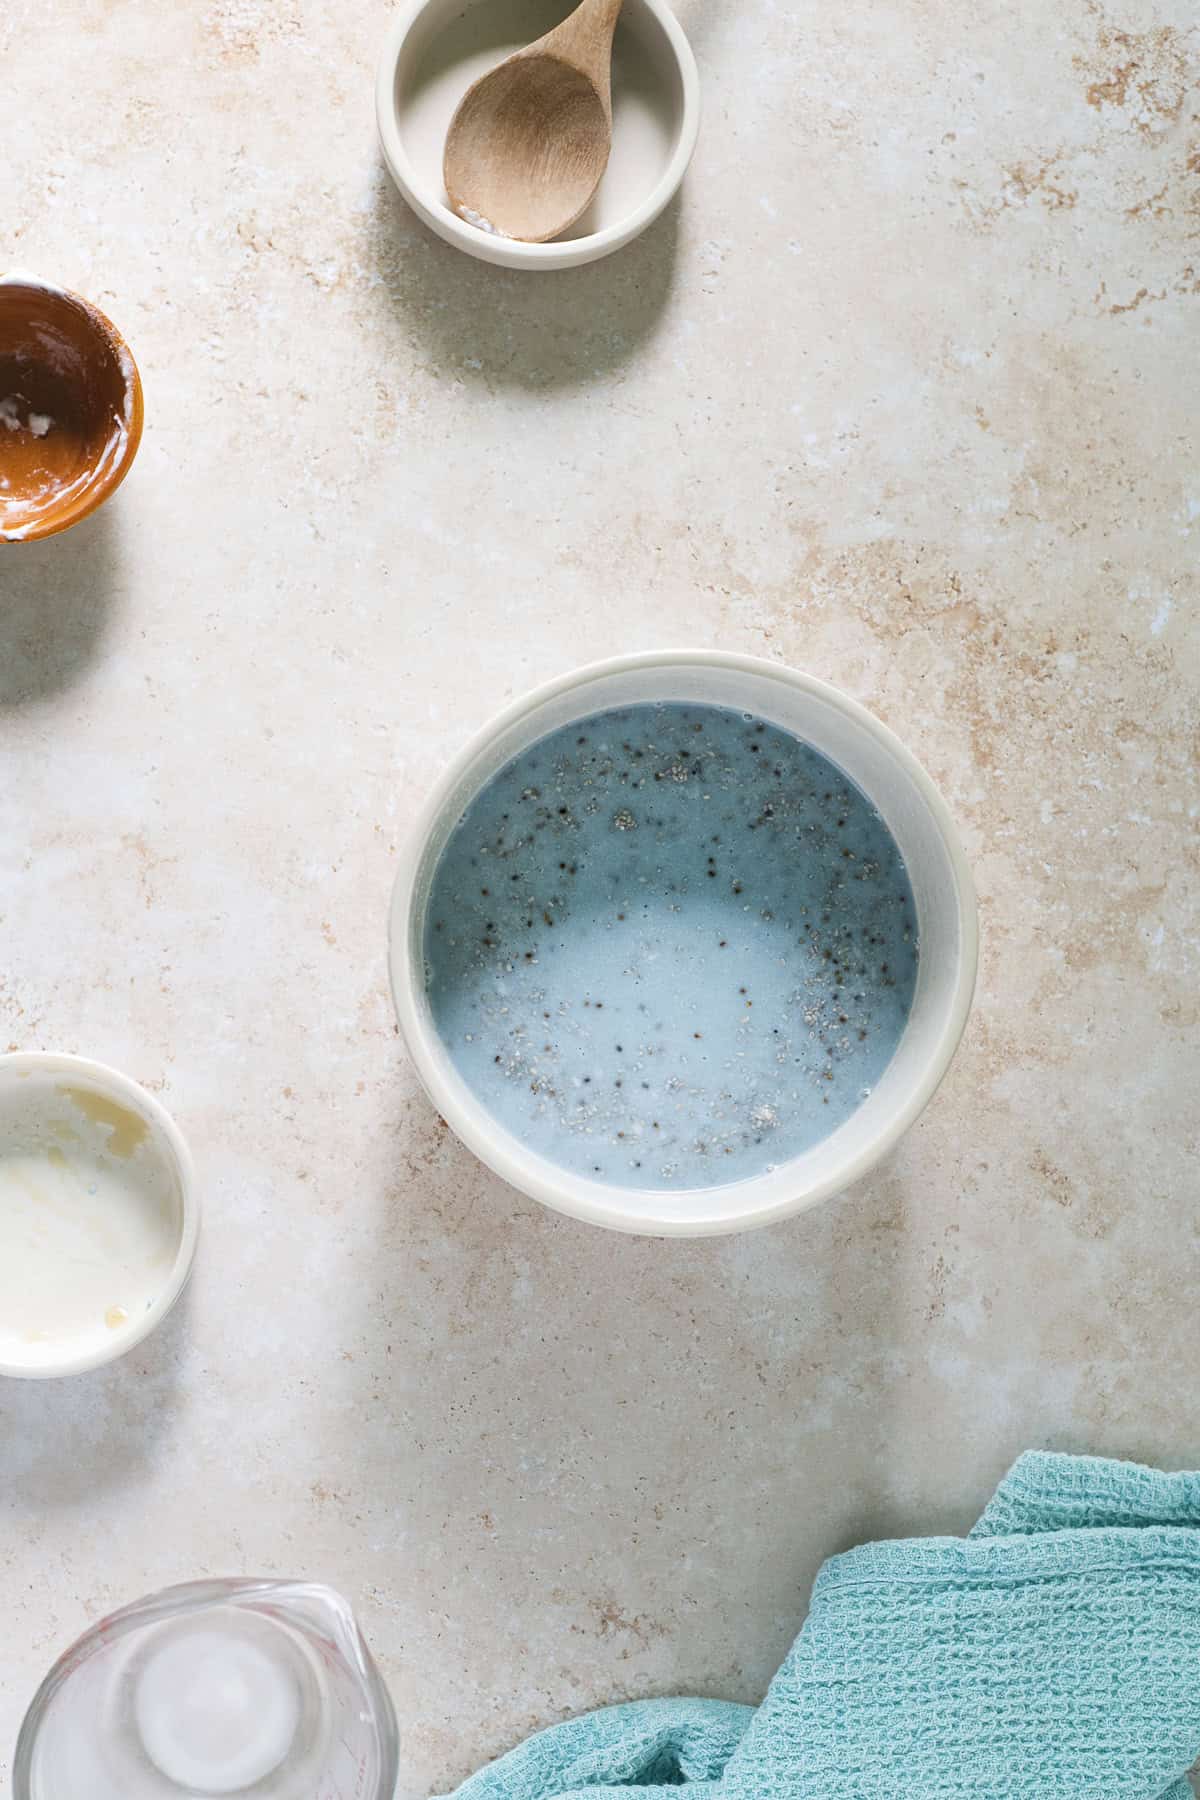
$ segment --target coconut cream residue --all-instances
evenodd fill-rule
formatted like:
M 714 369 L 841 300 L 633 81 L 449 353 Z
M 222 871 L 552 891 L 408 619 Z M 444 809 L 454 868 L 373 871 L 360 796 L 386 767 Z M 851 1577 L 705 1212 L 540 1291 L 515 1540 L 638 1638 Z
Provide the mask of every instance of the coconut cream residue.
M 24 421 L 21 417 L 21 402 L 17 396 L 8 396 L 0 400 L 0 423 L 9 431 L 28 429 L 34 437 L 40 438 L 45 437 L 55 423 L 50 415 L 31 410 Z
M 464 205 L 460 205 L 457 209 L 459 215 L 463 220 L 477 229 L 491 235 L 506 239 L 509 235 L 478 212 Z
M 180 1240 L 180 1199 L 172 1168 L 146 1120 L 109 1095 L 49 1071 L 0 1081 L 0 1361 L 47 1368 L 66 1354 L 95 1349 L 143 1319 L 167 1288 Z

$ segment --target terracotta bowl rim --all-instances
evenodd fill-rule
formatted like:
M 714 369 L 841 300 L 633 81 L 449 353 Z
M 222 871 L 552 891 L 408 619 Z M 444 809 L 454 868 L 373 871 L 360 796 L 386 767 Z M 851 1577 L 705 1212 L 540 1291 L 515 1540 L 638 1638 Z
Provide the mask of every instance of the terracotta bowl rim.
M 122 449 L 100 476 L 88 484 L 64 513 L 53 512 L 30 523 L 17 537 L 6 540 L 0 530 L 0 541 L 27 543 L 42 540 L 66 531 L 96 511 L 114 493 L 124 479 L 139 449 L 144 424 L 144 400 L 141 378 L 135 358 L 122 334 L 100 308 L 77 292 L 24 271 L 14 271 L 0 276 L 0 288 L 26 290 L 34 301 L 48 295 L 67 302 L 84 316 L 93 334 L 115 354 L 125 380 L 126 436 Z

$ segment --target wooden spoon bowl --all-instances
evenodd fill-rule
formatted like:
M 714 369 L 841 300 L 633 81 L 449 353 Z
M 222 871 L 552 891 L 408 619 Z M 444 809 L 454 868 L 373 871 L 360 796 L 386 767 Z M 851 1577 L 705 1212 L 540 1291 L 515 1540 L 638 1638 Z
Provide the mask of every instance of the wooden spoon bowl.
M 522 55 L 509 59 L 467 93 L 457 113 L 445 157 L 445 184 L 455 208 L 468 222 L 526 242 L 543 242 L 567 229 L 588 206 L 608 159 L 612 127 L 594 83 L 579 70 L 549 55 Z
M 143 424 L 143 396 L 137 368 L 119 332 L 99 310 L 79 296 L 26 276 L 0 278 L 0 541 L 32 541 L 59 533 L 95 511 L 118 487 L 136 455 Z
M 613 35 L 623 0 L 582 0 L 564 22 L 481 78 L 468 91 L 452 119 L 445 144 L 444 179 L 452 207 L 464 220 L 484 231 L 530 243 L 549 241 L 569 228 L 589 205 L 608 164 L 612 138 L 611 64 Z

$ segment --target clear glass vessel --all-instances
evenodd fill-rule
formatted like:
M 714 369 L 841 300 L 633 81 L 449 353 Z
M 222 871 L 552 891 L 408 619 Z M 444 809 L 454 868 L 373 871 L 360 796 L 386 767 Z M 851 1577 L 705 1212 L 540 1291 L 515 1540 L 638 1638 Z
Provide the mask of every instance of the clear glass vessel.
M 394 1800 L 398 1774 L 398 1731 L 389 1695 L 344 1599 L 320 1585 L 274 1580 L 214 1580 L 174 1587 L 114 1613 L 83 1636 L 51 1669 L 28 1710 L 19 1735 L 13 1771 L 13 1800 L 212 1800 L 229 1795 L 248 1800 Z

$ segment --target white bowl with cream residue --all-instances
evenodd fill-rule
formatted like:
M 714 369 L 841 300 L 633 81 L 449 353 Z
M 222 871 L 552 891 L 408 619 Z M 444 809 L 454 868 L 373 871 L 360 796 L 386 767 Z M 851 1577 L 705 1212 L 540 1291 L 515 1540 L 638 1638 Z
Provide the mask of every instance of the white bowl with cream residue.
M 21 1051 L 0 1056 L 0 1376 L 43 1377 L 78 1374 L 114 1360 L 141 1342 L 166 1315 L 187 1284 L 199 1231 L 193 1164 L 184 1139 L 166 1110 L 138 1084 L 112 1068 L 79 1056 Z
M 411 208 L 441 238 L 481 260 L 511 268 L 550 271 L 590 263 L 628 244 L 658 217 L 680 187 L 695 147 L 700 117 L 699 79 L 693 53 L 666 0 L 626 0 L 613 44 L 613 149 L 596 197 L 565 235 L 548 243 L 528 243 L 501 236 L 467 222 L 452 210 L 442 180 L 445 135 L 458 104 L 472 83 L 516 50 L 536 40 L 570 14 L 573 0 L 467 0 L 404 0 L 391 27 L 378 66 L 376 104 L 379 139 L 389 171 Z

